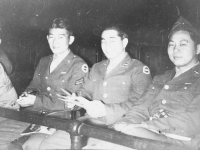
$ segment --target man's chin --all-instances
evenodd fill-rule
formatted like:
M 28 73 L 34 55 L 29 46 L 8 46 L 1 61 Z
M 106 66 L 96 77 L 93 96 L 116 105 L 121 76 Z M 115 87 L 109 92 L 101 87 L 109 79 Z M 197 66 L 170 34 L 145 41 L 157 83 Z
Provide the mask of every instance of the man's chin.
M 59 51 L 59 48 L 53 48 L 52 51 L 57 52 L 55 51 Z
M 175 62 L 174 65 L 178 68 L 185 66 L 181 63 Z
M 110 59 L 114 58 L 114 56 L 112 55 L 106 55 L 107 58 Z
M 53 50 L 51 51 L 55 54 L 60 54 L 60 51 L 58 50 Z

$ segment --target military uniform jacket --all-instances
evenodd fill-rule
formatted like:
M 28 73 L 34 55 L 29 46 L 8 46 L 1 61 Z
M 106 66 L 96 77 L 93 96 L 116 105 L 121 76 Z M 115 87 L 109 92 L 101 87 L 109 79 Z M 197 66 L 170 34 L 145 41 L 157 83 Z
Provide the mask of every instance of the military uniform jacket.
M 144 94 L 138 102 L 138 106 L 133 107 L 124 117 L 126 121 L 134 123 L 138 123 L 145 122 L 149 129 L 153 129 L 162 132 L 170 133 L 188 137 L 195 138 L 196 134 L 200 134 L 200 63 L 194 67 L 177 77 L 173 78 L 175 74 L 175 69 L 167 72 L 163 75 L 156 76 L 146 92 Z M 158 112 L 162 112 L 161 115 L 162 117 L 155 119 L 155 114 L 158 114 Z
M 79 94 L 84 97 L 88 98 L 92 100 L 99 100 L 105 103 L 106 111 L 106 117 L 102 118 L 98 118 L 101 120 L 106 121 L 106 124 L 110 124 L 114 123 L 126 113 L 134 104 L 134 102 L 138 100 L 144 91 L 151 82 L 151 77 L 150 72 L 147 66 L 143 65 L 140 61 L 133 59 L 127 54 L 120 64 L 117 66 L 110 72 L 106 75 L 106 70 L 110 60 L 105 60 L 99 63 L 94 64 L 90 72 L 89 76 L 87 80 L 83 86 Z
M 33 79 L 29 86 L 27 87 L 26 91 L 34 90 L 38 91 L 34 105 L 34 108 L 40 108 L 50 110 L 59 110 L 66 109 L 63 101 L 59 100 L 56 94 L 64 94 L 61 90 L 62 87 L 64 89 L 71 93 L 77 91 L 80 87 L 84 81 L 87 76 L 88 72 L 88 67 L 84 61 L 79 57 L 70 52 L 54 70 L 50 73 L 50 65 L 52 61 L 53 57 L 52 55 L 42 58 L 39 63 L 35 71 Z

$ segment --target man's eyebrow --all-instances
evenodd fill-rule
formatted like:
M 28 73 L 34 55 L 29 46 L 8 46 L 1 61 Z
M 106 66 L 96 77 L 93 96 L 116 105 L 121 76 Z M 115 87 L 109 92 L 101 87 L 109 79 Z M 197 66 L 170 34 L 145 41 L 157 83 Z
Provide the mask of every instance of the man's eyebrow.
M 188 42 L 189 41 L 184 39 L 179 42 L 183 42 L 182 41 Z M 169 42 L 175 42 L 173 40 L 169 40 Z
M 115 39 L 117 37 L 109 37 L 109 39 Z M 101 38 L 103 40 L 106 38 Z
M 65 36 L 67 34 L 57 34 L 60 35 Z M 55 34 L 49 33 L 49 35 L 53 35 Z
M 184 41 L 188 43 L 188 40 L 183 39 L 182 41 L 181 39 L 181 42 Z
M 107 37 L 110 38 L 118 38 L 115 36 L 109 36 L 111 37 Z

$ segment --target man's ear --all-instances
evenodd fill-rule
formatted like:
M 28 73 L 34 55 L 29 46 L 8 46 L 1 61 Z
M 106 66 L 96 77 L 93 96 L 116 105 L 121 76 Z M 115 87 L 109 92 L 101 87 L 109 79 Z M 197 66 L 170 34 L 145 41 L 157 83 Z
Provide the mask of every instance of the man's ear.
M 69 45 L 70 45 L 74 42 L 75 38 L 74 36 L 70 36 L 69 39 Z
M 128 43 L 128 39 L 126 38 L 124 38 L 122 42 L 123 42 L 123 46 L 125 49 Z
M 2 41 L 0 38 L 0 45 Z
M 198 44 L 197 47 L 196 53 L 197 55 L 200 54 L 200 44 Z
M 47 34 L 47 41 L 49 37 Z

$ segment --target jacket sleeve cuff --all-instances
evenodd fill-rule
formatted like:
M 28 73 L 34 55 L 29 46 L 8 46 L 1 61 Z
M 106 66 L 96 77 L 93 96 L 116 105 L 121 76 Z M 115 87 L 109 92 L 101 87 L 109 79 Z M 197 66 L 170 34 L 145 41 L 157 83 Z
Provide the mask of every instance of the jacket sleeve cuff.
M 33 106 L 34 108 L 38 108 L 41 107 L 41 98 L 42 100 L 41 96 L 36 95 L 36 98 Z

